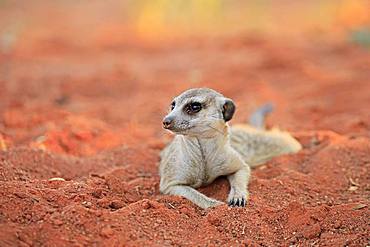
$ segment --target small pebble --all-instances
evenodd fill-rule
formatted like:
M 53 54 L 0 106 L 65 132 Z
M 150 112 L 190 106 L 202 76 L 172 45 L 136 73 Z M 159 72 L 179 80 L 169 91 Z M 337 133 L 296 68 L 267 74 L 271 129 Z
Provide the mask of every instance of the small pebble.
M 188 217 L 191 213 L 191 211 L 186 207 L 182 207 L 180 210 L 181 213 L 187 215 Z
M 83 204 L 82 205 L 86 207 L 87 208 L 91 208 L 92 204 L 91 202 L 85 201 L 81 203 Z
M 51 181 L 67 181 L 63 178 L 59 177 L 53 177 L 55 178 L 51 178 L 47 181 L 53 182 Z
M 102 211 L 98 210 L 93 212 L 96 213 L 94 214 L 98 217 L 102 216 L 103 212 L 102 214 Z
M 103 190 L 101 189 L 96 189 L 93 193 L 92 191 L 92 195 L 96 198 L 101 199 L 103 196 Z
M 145 200 L 142 202 L 142 205 L 143 209 L 147 209 L 151 208 L 151 205 L 149 201 Z
M 28 196 L 26 193 L 22 192 L 16 192 L 13 194 L 22 199 L 29 197 Z
M 315 225 L 307 227 L 302 233 L 303 237 L 305 237 L 307 239 L 311 239 L 319 236 L 321 232 L 321 228 L 319 224 L 315 224 Z
M 107 238 L 113 235 L 114 233 L 113 229 L 109 226 L 105 226 L 107 227 L 103 227 L 101 230 L 100 235 Z
M 115 200 L 113 201 L 109 204 L 110 209 L 111 208 L 114 209 L 119 209 L 123 207 L 124 205 L 125 204 L 121 201 L 119 200 Z
M 63 221 L 58 219 L 55 219 L 53 222 L 53 224 L 59 226 L 63 224 Z
M 334 228 L 337 229 L 341 227 L 341 222 L 340 221 L 336 221 L 334 224 Z

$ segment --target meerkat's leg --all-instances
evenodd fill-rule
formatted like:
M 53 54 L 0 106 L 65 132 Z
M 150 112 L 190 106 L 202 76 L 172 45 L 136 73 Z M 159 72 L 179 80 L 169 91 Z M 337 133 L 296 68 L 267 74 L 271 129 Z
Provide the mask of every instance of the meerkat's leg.
M 204 209 L 207 208 L 212 207 L 223 204 L 223 203 L 214 199 L 210 198 L 199 192 L 195 189 L 189 186 L 183 185 L 175 185 L 167 188 L 165 192 L 167 194 L 182 196 L 191 201 L 200 207 Z
M 228 205 L 233 206 L 238 206 L 245 207 L 247 201 L 249 196 L 247 188 L 249 180 L 250 174 L 250 170 L 249 166 L 245 164 L 241 169 L 236 172 L 232 174 L 227 176 L 228 179 L 230 184 L 230 192 L 228 198 Z

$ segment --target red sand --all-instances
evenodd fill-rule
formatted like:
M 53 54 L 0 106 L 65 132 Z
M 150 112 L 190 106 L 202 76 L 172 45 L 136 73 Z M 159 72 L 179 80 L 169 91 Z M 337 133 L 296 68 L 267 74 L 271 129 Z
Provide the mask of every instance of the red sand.
M 274 246 L 278 245 L 363 246 L 369 243 L 370 137 L 370 61 L 368 51 L 348 44 L 313 41 L 296 44 L 244 37 L 209 41 L 198 40 L 154 47 L 138 43 L 134 45 L 123 44 L 112 47 L 95 45 L 93 49 L 78 49 L 59 40 L 50 41 L 46 47 L 34 45 L 1 55 L 2 66 L 7 70 L 0 83 L 0 246 L 162 246 L 251 245 Z M 304 149 L 297 154 L 279 157 L 254 170 L 250 184 L 250 200 L 246 208 L 229 208 L 225 205 L 204 211 L 181 197 L 160 195 L 158 189 L 158 154 L 171 137 L 161 127 L 161 121 L 173 96 L 188 88 L 208 85 L 234 99 L 238 108 L 233 123 L 244 122 L 250 112 L 264 102 L 274 102 L 276 109 L 267 122 L 290 131 L 303 143 Z M 221 200 L 225 200 L 229 189 L 227 181 L 222 178 L 200 191 Z M 59 176 L 67 181 L 48 181 Z

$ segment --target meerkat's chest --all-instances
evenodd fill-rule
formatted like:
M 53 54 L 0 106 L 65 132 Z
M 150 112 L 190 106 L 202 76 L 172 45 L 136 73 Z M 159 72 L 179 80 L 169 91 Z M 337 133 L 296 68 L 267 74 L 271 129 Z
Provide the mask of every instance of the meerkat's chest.
M 203 185 L 207 185 L 211 183 L 219 176 L 224 175 L 221 171 L 222 171 L 221 167 L 225 165 L 225 161 L 219 153 L 217 153 L 217 150 L 208 150 L 201 147 L 197 147 L 199 148 L 193 153 L 190 164 L 192 164 L 192 168 L 189 169 L 197 172 L 193 174 L 196 179 L 199 186 Z
M 225 164 L 225 160 L 221 157 L 226 155 L 220 155 L 220 150 L 215 149 L 207 143 L 200 143 L 197 139 L 184 138 L 178 135 L 162 155 L 162 165 L 163 171 L 167 170 L 169 174 L 170 174 L 182 183 L 187 184 L 193 187 L 198 187 L 209 184 L 217 177 L 223 175 L 221 167 Z
M 202 155 L 202 153 L 199 149 L 195 147 L 190 147 L 192 148 L 186 147 L 188 148 L 184 148 L 181 150 L 180 157 L 181 163 L 184 168 L 181 173 L 187 183 L 193 187 L 198 187 L 202 186 L 207 179 L 207 170 L 206 163 Z

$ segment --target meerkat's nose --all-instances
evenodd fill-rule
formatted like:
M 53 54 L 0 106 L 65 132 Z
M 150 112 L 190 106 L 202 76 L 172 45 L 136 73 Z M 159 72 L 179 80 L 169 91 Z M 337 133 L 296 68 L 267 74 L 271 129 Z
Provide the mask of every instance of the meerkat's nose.
M 173 118 L 171 117 L 165 117 L 163 120 L 163 126 L 165 129 L 169 129 L 170 128 L 173 126 Z

